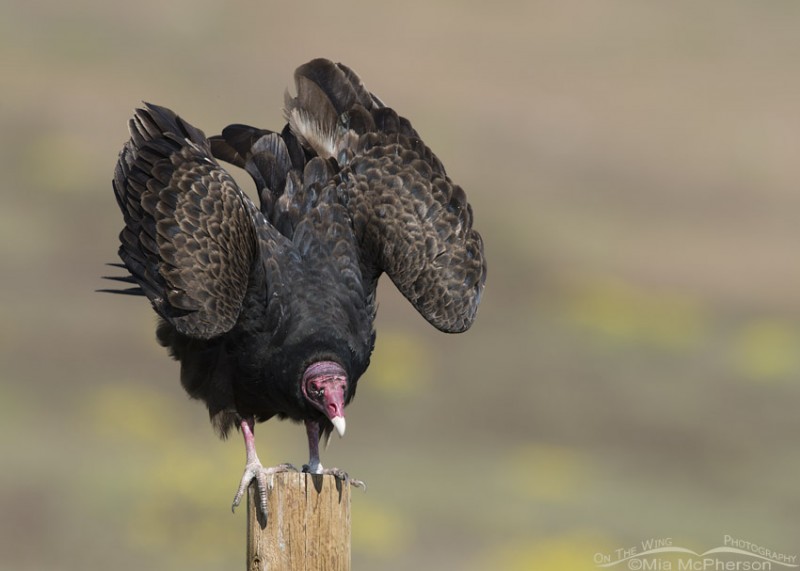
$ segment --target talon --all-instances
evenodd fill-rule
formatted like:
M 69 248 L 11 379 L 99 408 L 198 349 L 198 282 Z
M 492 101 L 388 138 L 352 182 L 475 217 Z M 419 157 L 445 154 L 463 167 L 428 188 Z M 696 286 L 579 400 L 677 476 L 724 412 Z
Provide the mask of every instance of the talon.
M 320 470 L 315 472 L 310 470 L 309 465 L 305 464 L 303 466 L 303 473 L 316 474 L 330 475 L 343 482 L 366 491 L 367 487 L 364 481 L 356 479 L 350 477 L 347 472 L 337 468 L 333 468 L 327 469 L 320 466 Z
M 325 469 L 320 462 L 319 455 L 319 439 L 321 431 L 319 422 L 306 420 L 305 422 L 309 445 L 309 463 L 303 465 L 303 473 L 332 475 L 339 480 L 359 488 L 366 490 L 366 485 L 363 481 L 350 478 L 346 472 L 337 468 Z M 331 420 L 335 428 L 339 432 L 340 436 L 344 434 L 345 425 L 343 416 L 334 416 Z M 327 432 L 326 437 L 330 437 L 330 432 Z
M 349 479 L 349 484 L 354 487 L 359 488 L 365 492 L 367 491 L 367 486 L 365 482 L 361 480 L 351 479 Z
M 231 508 L 233 513 L 240 503 L 245 491 L 252 481 L 255 480 L 259 506 L 262 515 L 266 518 L 267 514 L 267 500 L 268 492 L 274 488 L 274 474 L 279 473 L 293 471 L 297 471 L 293 465 L 287 463 L 272 467 L 265 468 L 257 460 L 247 464 L 238 489 L 234 497 Z

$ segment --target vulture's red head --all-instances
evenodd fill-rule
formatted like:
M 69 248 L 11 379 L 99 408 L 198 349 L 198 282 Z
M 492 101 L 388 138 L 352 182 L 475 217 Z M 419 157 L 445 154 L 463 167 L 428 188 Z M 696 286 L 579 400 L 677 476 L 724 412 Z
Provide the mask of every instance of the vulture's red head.
M 340 364 L 330 361 L 321 361 L 312 364 L 304 371 L 302 382 L 302 390 L 305 397 L 312 405 L 324 413 L 331 422 L 340 436 L 344 435 L 346 426 L 344 412 L 348 383 L 347 375 Z

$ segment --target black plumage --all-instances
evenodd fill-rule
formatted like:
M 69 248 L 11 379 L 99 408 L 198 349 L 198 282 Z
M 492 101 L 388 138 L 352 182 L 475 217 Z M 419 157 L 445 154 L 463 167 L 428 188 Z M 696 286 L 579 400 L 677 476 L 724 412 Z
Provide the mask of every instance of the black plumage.
M 131 137 L 120 154 L 112 186 L 125 221 L 118 252 L 130 275 L 113 278 L 136 286 L 115 292 L 146 296 L 160 317 L 156 338 L 181 364 L 181 382 L 190 395 L 206 402 L 214 426 L 223 437 L 233 426 L 243 429 L 248 461 L 234 506 L 248 482 L 255 477 L 263 494 L 267 470 L 258 461 L 253 442 L 253 424 L 275 417 L 304 421 L 309 435 L 310 471 L 319 472 L 318 437 L 344 431 L 344 412 L 368 363 L 374 344 L 375 293 L 378 279 L 384 271 L 423 317 L 443 332 L 462 332 L 473 324 L 486 276 L 482 239 L 472 227 L 472 210 L 462 189 L 450 180 L 441 163 L 408 122 L 366 89 L 360 79 L 348 67 L 318 58 L 295 71 L 297 95 L 286 99 L 287 125 L 279 132 L 233 124 L 211 139 L 166 108 L 148 104 L 130 120 Z M 218 159 L 245 169 L 255 181 L 261 205 L 257 208 L 219 163 Z

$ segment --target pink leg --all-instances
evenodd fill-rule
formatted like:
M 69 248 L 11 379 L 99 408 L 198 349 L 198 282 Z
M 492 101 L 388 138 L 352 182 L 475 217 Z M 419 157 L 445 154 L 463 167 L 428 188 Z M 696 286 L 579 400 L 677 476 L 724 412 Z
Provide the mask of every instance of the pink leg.
M 267 492 L 272 486 L 272 476 L 276 473 L 297 470 L 290 464 L 282 464 L 274 467 L 266 468 L 261 464 L 256 451 L 254 433 L 254 418 L 248 418 L 241 421 L 240 426 L 244 439 L 246 451 L 246 463 L 244 473 L 232 504 L 232 512 L 239 505 L 246 489 L 252 480 L 256 480 L 259 498 L 259 506 L 262 514 L 266 519 L 267 511 Z M 267 476 L 271 477 L 268 482 Z
M 257 454 L 255 446 L 254 427 L 254 419 L 248 419 L 242 420 L 240 424 L 242 433 L 243 434 L 246 450 L 246 463 L 260 463 Z

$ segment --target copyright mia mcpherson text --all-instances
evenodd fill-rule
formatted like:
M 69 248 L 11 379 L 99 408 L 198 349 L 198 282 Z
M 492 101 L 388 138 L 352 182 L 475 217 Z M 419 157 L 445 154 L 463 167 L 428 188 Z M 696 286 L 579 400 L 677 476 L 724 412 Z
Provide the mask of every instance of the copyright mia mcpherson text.
M 779 552 L 753 542 L 737 538 L 727 534 L 723 536 L 722 545 L 700 553 L 675 544 L 671 537 L 645 539 L 638 545 L 616 549 L 609 553 L 598 552 L 594 556 L 594 562 L 598 568 L 612 568 L 616 567 L 633 571 L 764 571 L 778 569 L 800 567 L 797 555 Z

